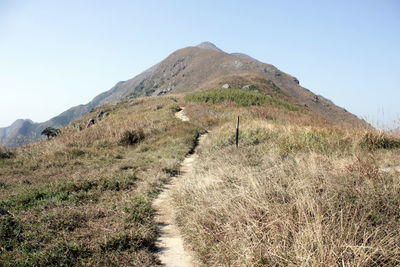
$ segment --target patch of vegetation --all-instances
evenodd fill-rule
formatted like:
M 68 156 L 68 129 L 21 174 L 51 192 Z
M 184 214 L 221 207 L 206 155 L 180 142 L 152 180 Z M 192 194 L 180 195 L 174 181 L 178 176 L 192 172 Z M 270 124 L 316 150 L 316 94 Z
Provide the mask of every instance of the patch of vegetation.
M 277 86 L 276 85 L 273 81 L 262 78 L 259 78 L 258 81 L 266 84 L 270 87 L 269 88 L 276 92 L 281 93 L 283 93 L 283 91 Z
M 4 251 L 10 251 L 14 249 L 16 247 L 24 240 L 24 235 L 23 237 L 24 230 L 22 225 L 18 220 L 11 216 L 5 215 L 0 215 L 0 254 Z
M 49 206 L 51 203 L 56 204 L 59 202 L 66 201 L 77 204 L 81 204 L 89 202 L 93 202 L 97 201 L 99 193 L 105 191 L 116 191 L 127 190 L 134 186 L 137 177 L 130 175 L 120 175 L 118 176 L 114 176 L 110 179 L 103 178 L 96 180 L 89 180 L 78 182 L 60 182 L 37 189 L 27 193 L 23 193 L 11 196 L 8 200 L 0 201 L 0 205 L 9 208 L 20 210 L 25 210 L 37 206 Z
M 361 147 L 362 147 L 369 150 L 384 149 L 393 149 L 400 148 L 400 139 L 398 138 L 391 137 L 384 134 L 379 134 L 370 132 L 365 134 L 360 143 Z
M 86 248 L 80 245 L 76 244 L 72 244 L 60 243 L 39 252 L 38 253 L 26 254 L 21 257 L 14 259 L 10 266 L 78 266 L 82 259 L 90 256 L 90 251 Z
M 148 249 L 149 248 L 154 247 L 155 237 L 150 238 L 144 233 L 138 231 L 129 234 L 125 233 L 112 236 L 105 241 L 101 246 L 101 252 L 106 253 L 112 251 L 124 251 L 128 250 L 133 251 L 137 251 L 144 248 Z
M 271 127 L 271 124 L 255 120 L 243 120 L 239 135 L 239 147 L 256 146 L 260 149 L 267 149 L 276 151 L 283 155 L 288 153 L 307 152 L 314 151 L 319 153 L 328 154 L 332 153 L 349 154 L 353 147 L 353 140 L 339 130 L 323 128 L 307 129 L 299 127 L 287 128 L 283 126 L 279 126 Z M 229 125 L 223 125 L 221 129 L 219 138 L 214 143 L 215 147 L 221 148 L 234 145 L 236 137 L 234 129 Z
M 45 216 L 42 220 L 43 222 L 47 224 L 49 229 L 55 231 L 66 231 L 70 232 L 73 231 L 78 228 L 85 227 L 86 223 L 86 218 L 85 214 L 84 214 L 74 211 L 70 212 L 66 212 L 50 213 Z
M 254 85 L 253 84 L 246 86 L 242 87 L 242 89 L 253 91 L 258 91 L 258 89 L 259 89 L 257 85 Z
M 9 150 L 5 149 L 4 149 L 0 147 L 0 159 L 10 159 L 15 157 L 15 153 Z
M 8 186 L 6 183 L 0 181 L 0 189 L 6 189 Z
M 128 130 L 124 132 L 118 142 L 121 145 L 125 145 L 129 146 L 130 145 L 134 145 L 140 143 L 145 137 L 144 131 L 140 129 L 138 130 Z
M 267 105 L 280 106 L 293 111 L 297 111 L 298 108 L 288 103 L 274 98 L 270 96 L 259 93 L 254 91 L 230 88 L 226 89 L 222 87 L 221 89 L 217 89 L 198 92 L 185 96 L 185 100 L 195 102 L 203 102 L 216 104 L 217 103 L 232 102 L 238 105 L 243 106 L 258 106 Z
M 178 105 L 174 105 L 170 107 L 170 110 L 174 113 L 181 111 L 183 109 Z
M 162 170 L 171 177 L 175 176 L 179 174 L 179 168 L 177 167 L 165 167 L 167 168 L 163 168 Z
M 48 139 L 52 138 L 50 137 L 55 137 L 59 135 L 61 133 L 60 129 L 55 128 L 51 127 L 48 127 L 44 129 L 41 133 L 41 135 L 45 135 L 47 138 Z
M 81 156 L 85 155 L 86 152 L 80 149 L 72 149 L 68 151 L 72 158 L 81 157 Z
M 128 222 L 132 222 L 140 224 L 151 224 L 152 219 L 154 215 L 154 212 L 151 206 L 151 202 L 146 198 L 142 196 L 138 196 L 131 201 L 129 206 L 125 210 L 129 215 L 128 214 L 127 220 Z
M 138 179 L 137 176 L 131 175 L 121 175 L 119 176 L 114 177 L 111 179 L 104 179 L 99 181 L 99 185 L 101 190 L 104 191 L 108 190 L 115 191 L 127 190 L 133 187 Z

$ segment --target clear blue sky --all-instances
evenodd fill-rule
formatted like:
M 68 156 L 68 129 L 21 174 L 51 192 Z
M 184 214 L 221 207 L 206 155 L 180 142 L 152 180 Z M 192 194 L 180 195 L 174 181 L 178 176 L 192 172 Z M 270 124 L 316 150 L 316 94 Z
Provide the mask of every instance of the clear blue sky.
M 283 71 L 296 76 L 304 87 L 324 96 L 357 115 L 375 120 L 378 113 L 380 120 L 392 121 L 400 117 L 400 0 L 324 1 L 210 1 L 137 1 L 25 0 L 0 0 L 0 127 L 7 126 L 19 118 L 29 118 L 35 121 L 44 121 L 75 105 L 86 103 L 98 94 L 111 88 L 117 81 L 129 79 L 161 60 L 176 49 L 206 41 L 211 41 L 226 52 L 244 52 L 260 60 L 274 65 Z

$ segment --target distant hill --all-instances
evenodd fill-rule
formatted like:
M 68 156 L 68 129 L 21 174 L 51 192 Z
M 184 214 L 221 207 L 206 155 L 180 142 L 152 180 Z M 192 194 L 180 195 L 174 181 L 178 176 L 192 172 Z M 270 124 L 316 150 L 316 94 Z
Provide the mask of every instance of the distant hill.
M 240 53 L 226 53 L 210 42 L 205 42 L 193 47 L 188 47 L 175 51 L 164 60 L 131 79 L 119 82 L 109 90 L 97 96 L 87 104 L 74 107 L 43 123 L 35 123 L 30 120 L 18 120 L 8 127 L 0 129 L 0 145 L 12 148 L 38 140 L 42 138 L 40 134 L 43 129 L 48 126 L 57 127 L 63 126 L 88 113 L 94 108 L 104 104 L 112 103 L 128 98 L 133 98 L 141 96 L 161 95 L 171 93 L 182 93 L 208 89 L 226 84 L 235 83 L 234 87 L 248 86 L 257 81 L 262 81 L 272 89 L 265 93 L 281 92 L 280 96 L 291 102 L 316 112 L 330 121 L 341 124 L 350 124 L 356 127 L 370 127 L 367 123 L 321 96 L 316 95 L 307 89 L 301 87 L 298 79 L 281 71 L 272 65 L 261 62 L 247 55 Z

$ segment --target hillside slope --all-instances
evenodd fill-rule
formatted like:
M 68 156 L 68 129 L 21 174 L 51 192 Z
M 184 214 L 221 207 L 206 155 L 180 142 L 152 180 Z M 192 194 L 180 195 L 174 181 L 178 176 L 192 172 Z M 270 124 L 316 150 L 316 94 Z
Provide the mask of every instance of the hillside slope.
M 289 97 L 295 102 L 306 107 L 315 112 L 319 113 L 327 119 L 337 123 L 346 123 L 358 127 L 369 127 L 366 123 L 347 111 L 335 105 L 330 101 L 321 96 L 317 96 L 310 91 L 300 86 L 298 79 L 277 69 L 272 65 L 260 62 L 246 55 L 239 53 L 227 54 L 208 41 L 194 47 L 188 47 L 175 51 L 164 60 L 131 79 L 119 82 L 111 89 L 97 96 L 89 103 L 71 108 L 57 116 L 43 123 L 34 123 L 28 120 L 22 125 L 18 123 L 6 128 L 0 128 L 0 145 L 8 147 L 16 147 L 40 139 L 40 133 L 47 126 L 57 127 L 65 125 L 87 113 L 94 108 L 104 104 L 113 103 L 128 98 L 153 95 L 160 95 L 168 93 L 175 93 L 190 92 L 206 88 L 210 89 L 209 85 L 218 78 L 223 83 L 223 77 L 248 74 L 257 75 L 261 79 L 271 81 Z
M 400 139 L 374 132 L 367 133 L 360 129 L 340 127 L 307 108 L 253 90 L 229 88 L 222 88 L 192 93 L 130 99 L 101 106 L 74 122 L 82 126 L 102 110 L 110 113 L 90 127 L 77 128 L 72 125 L 62 127 L 60 135 L 49 140 L 43 140 L 9 151 L 0 148 L 0 266 L 159 266 L 160 262 L 157 256 L 157 221 L 151 204 L 165 183 L 182 171 L 181 162 L 195 149 L 198 136 L 208 130 L 207 138 L 198 146 L 193 171 L 183 176 L 171 193 L 176 221 L 189 248 L 193 250 L 196 259 L 208 266 L 396 266 L 400 263 L 399 251 L 400 237 L 400 186 L 399 173 L 391 171 L 400 161 Z M 238 115 L 241 119 L 239 148 L 235 146 L 235 123 Z M 184 106 L 185 115 L 191 120 L 183 122 L 174 115 Z M 260 81 L 258 90 L 275 90 L 269 82 L 267 87 Z M 230 82 L 251 81 L 256 76 L 250 75 Z
M 267 106 L 247 106 L 248 102 L 218 90 L 187 97 L 188 100 L 196 100 L 197 105 L 188 105 L 185 109 L 187 116 L 199 125 L 212 129 L 198 151 L 198 157 L 192 173 L 184 177 L 174 194 L 177 220 L 187 242 L 204 266 L 364 266 L 400 266 L 400 169 L 394 168 L 400 161 L 400 139 L 375 132 L 366 133 L 362 130 L 351 128 L 339 128 L 302 111 L 284 110 L 285 105 Z M 235 147 L 235 118 L 239 114 L 241 119 L 239 147 Z M 226 105 L 225 99 L 229 98 L 246 107 Z M 258 98 L 252 97 L 256 103 Z

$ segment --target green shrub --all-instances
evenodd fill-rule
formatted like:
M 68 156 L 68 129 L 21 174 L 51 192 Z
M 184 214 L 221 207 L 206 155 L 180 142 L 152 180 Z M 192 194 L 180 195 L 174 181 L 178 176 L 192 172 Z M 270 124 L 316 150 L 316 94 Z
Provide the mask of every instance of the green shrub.
M 137 251 L 145 248 L 153 250 L 154 248 L 154 242 L 155 240 L 153 235 L 147 235 L 147 233 L 139 231 L 133 231 L 128 234 L 128 233 L 117 234 L 116 236 L 112 236 L 101 245 L 100 246 L 101 252 L 105 253 L 113 251 Z
M 7 149 L 0 148 L 0 159 L 9 159 L 15 157 L 15 153 Z
M 140 130 L 128 130 L 123 133 L 118 143 L 121 145 L 133 145 L 141 142 L 145 137 L 143 130 L 139 129 Z
M 55 137 L 57 136 L 61 133 L 60 129 L 55 128 L 51 127 L 48 127 L 44 129 L 41 133 L 41 135 L 43 135 L 47 136 L 47 139 L 50 139 L 50 137 Z
M 171 167 L 166 167 L 161 170 L 170 176 L 170 177 L 177 176 L 179 173 L 179 169 L 178 167 L 174 167 L 170 168 Z
M 26 210 L 38 206 L 43 206 L 45 207 L 50 204 L 65 201 L 76 204 L 81 204 L 91 202 L 97 202 L 99 193 L 105 191 L 118 191 L 127 190 L 133 187 L 137 178 L 136 176 L 128 175 L 122 175 L 88 181 L 68 182 L 55 183 L 41 188 L 33 189 L 31 192 L 16 194 L 6 200 L 0 201 L 0 205 L 7 208 L 22 210 Z
M 8 186 L 6 183 L 0 181 L 0 189 L 6 189 Z
M 130 222 L 132 222 L 140 224 L 151 224 L 154 213 L 153 212 L 150 201 L 146 198 L 142 197 L 138 197 L 134 198 L 130 206 L 125 209 L 125 210 L 129 215 L 127 219 Z
M 85 226 L 86 222 L 86 218 L 85 214 L 80 213 L 76 212 L 72 212 L 66 211 L 68 212 L 56 213 L 50 213 L 46 214 L 42 220 L 43 222 L 47 224 L 48 229 L 55 231 L 73 231 L 78 228 Z
M 298 108 L 288 103 L 260 93 L 255 91 L 238 89 L 229 89 L 220 88 L 222 89 L 217 89 L 198 92 L 185 96 L 185 100 L 195 102 L 219 103 L 230 102 L 236 103 L 237 105 L 244 106 L 255 106 L 268 105 L 281 106 L 285 108 L 297 112 Z
M 100 189 L 103 191 L 108 191 L 106 190 L 114 191 L 127 190 L 134 186 L 135 182 L 138 178 L 135 176 L 130 175 L 127 175 L 123 176 L 114 177 L 111 179 L 106 179 L 102 180 Z
M 14 217 L 10 216 L 1 216 L 0 214 L 0 248 L 5 250 L 8 251 L 12 250 L 16 247 L 24 240 L 23 236 L 23 232 L 24 232 L 23 228 L 19 221 L 17 221 Z M 0 249 L 0 253 L 1 255 L 1 251 Z
M 392 137 L 387 136 L 383 134 L 378 134 L 370 132 L 365 134 L 360 143 L 360 146 L 364 148 L 369 150 L 384 149 L 391 149 L 400 148 L 400 139 Z
M 72 149 L 68 151 L 72 158 L 80 157 L 84 155 L 85 155 L 86 152 L 82 150 L 78 149 Z
M 63 243 L 39 252 L 35 253 L 24 254 L 20 257 L 16 258 L 14 262 L 11 266 L 80 266 L 80 262 L 85 258 L 89 257 L 91 253 L 89 250 L 80 245 L 74 244 L 67 244 Z
M 172 105 L 174 106 L 170 107 L 170 110 L 175 113 L 180 111 L 183 109 L 181 107 L 177 105 Z

